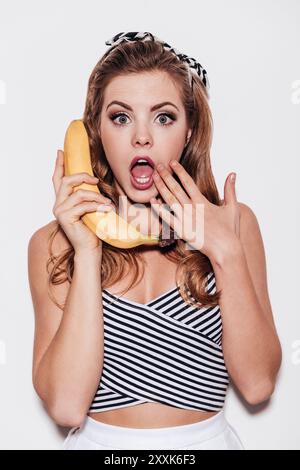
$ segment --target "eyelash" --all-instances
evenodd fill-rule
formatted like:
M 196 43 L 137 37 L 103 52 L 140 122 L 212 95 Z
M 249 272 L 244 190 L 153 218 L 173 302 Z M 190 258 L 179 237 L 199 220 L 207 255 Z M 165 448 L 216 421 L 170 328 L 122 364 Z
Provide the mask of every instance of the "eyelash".
M 126 113 L 120 112 L 119 112 L 111 115 L 110 118 L 114 123 L 114 124 L 118 126 L 123 126 L 127 124 L 125 123 L 119 124 L 115 124 L 117 123 L 113 121 L 120 116 L 124 116 L 128 117 Z M 176 122 L 176 118 L 173 114 L 169 113 L 162 113 L 157 116 L 157 117 L 164 116 L 170 117 L 169 118 L 173 121 L 165 124 L 161 124 L 164 126 L 167 126 L 172 125 L 175 120 Z

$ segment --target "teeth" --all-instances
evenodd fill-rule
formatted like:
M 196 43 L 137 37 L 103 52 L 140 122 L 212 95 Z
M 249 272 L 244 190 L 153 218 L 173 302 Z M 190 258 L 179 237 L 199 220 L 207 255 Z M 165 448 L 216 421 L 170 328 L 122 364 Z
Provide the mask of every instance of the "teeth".
M 150 181 L 151 177 L 146 177 L 148 178 L 144 177 L 146 178 L 134 178 L 137 182 L 142 183 L 146 183 Z
M 151 164 L 150 163 L 147 159 L 142 159 L 142 158 L 138 160 L 137 160 L 133 166 L 134 166 L 141 163 L 145 163 L 151 166 L 153 165 Z

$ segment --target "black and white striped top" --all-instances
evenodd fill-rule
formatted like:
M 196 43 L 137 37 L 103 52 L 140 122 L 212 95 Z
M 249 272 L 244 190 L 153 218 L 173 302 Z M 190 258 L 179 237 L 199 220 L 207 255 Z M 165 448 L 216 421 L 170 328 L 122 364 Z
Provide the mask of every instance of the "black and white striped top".
M 223 407 L 229 379 L 222 352 L 222 321 L 220 307 L 194 307 L 186 303 L 180 294 L 179 288 L 175 287 L 146 304 L 141 304 L 123 297 L 119 298 L 103 288 L 104 348 L 104 362 L 99 386 L 88 412 L 100 412 L 148 402 L 155 402 L 179 408 L 207 411 L 218 411 Z M 210 294 L 216 291 L 215 277 L 213 271 L 207 275 L 206 289 Z

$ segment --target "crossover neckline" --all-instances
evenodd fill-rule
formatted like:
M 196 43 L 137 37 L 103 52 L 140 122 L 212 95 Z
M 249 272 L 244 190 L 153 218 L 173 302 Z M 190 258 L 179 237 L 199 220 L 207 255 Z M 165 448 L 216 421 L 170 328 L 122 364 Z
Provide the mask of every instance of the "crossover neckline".
M 146 303 L 142 303 L 128 299 L 128 298 L 122 296 L 118 296 L 112 293 L 106 289 L 102 289 L 102 291 L 108 294 L 112 297 L 116 299 L 119 299 L 124 301 L 130 303 L 144 307 L 151 306 L 155 303 L 166 296 L 168 296 L 172 293 L 179 290 L 179 286 L 174 286 L 169 289 L 155 298 L 150 301 Z

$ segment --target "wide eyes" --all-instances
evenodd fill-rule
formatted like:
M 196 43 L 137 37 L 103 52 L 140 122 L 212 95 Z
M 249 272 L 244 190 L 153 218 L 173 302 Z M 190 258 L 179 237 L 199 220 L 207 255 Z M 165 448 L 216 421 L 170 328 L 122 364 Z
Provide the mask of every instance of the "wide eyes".
M 116 125 L 121 126 L 128 124 L 127 123 L 126 118 L 130 118 L 127 114 L 122 112 L 118 112 L 111 115 L 110 118 Z M 160 123 L 164 126 L 172 125 L 176 118 L 172 113 L 162 113 L 157 116 L 157 119 L 164 117 L 163 121 L 166 120 L 165 116 L 166 117 L 171 120 L 168 122 L 163 122 L 160 119 Z M 119 120 L 117 119 L 122 118 L 123 122 Z

